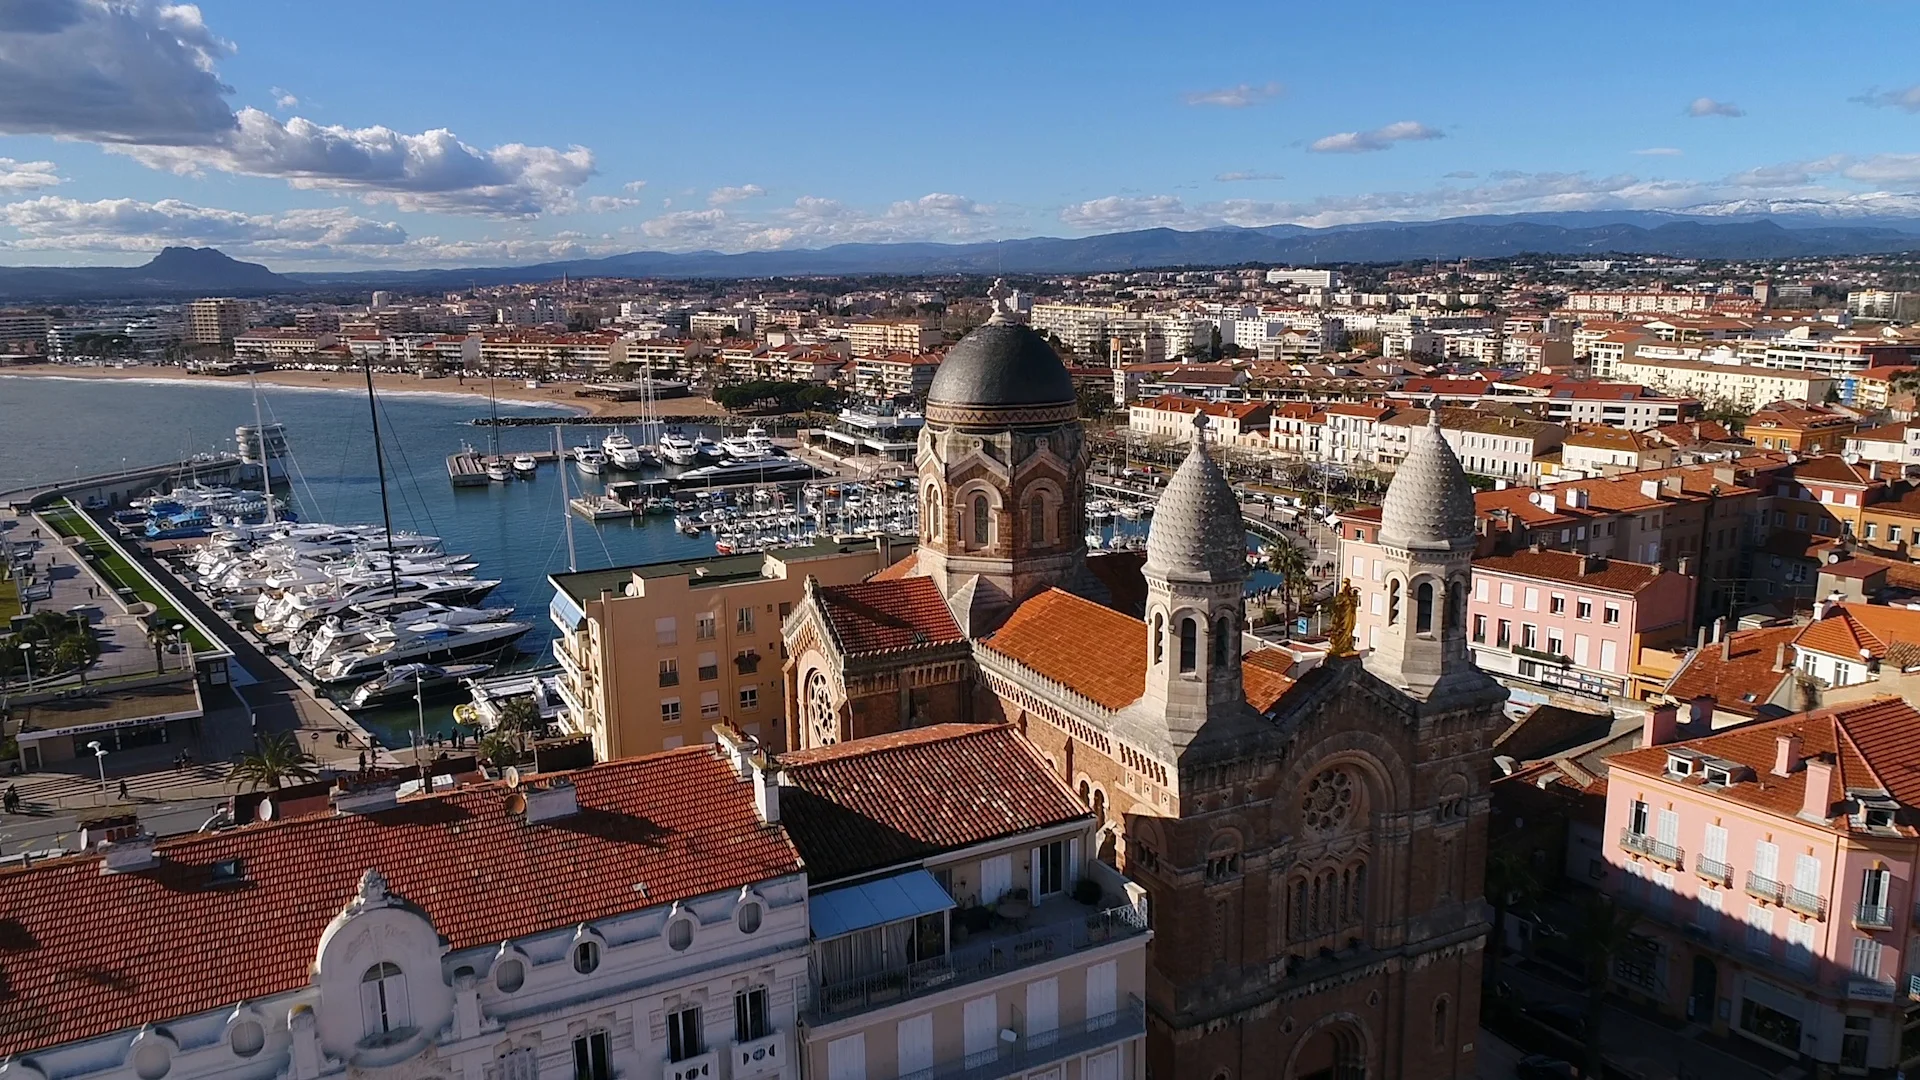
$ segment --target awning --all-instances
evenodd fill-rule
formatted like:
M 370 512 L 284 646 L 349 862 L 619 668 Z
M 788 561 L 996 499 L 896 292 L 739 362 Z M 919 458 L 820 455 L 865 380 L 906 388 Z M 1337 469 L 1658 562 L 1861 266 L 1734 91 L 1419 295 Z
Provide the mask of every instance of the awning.
M 872 927 L 941 912 L 957 906 L 928 870 L 916 870 L 904 874 L 812 895 L 808 901 L 812 934 L 816 940 L 824 940 Z

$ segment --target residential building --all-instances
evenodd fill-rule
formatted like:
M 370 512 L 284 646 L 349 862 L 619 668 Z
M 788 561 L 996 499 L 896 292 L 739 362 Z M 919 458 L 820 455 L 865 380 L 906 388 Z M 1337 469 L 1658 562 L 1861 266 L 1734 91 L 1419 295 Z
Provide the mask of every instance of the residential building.
M 1557 476 L 1566 479 L 1578 479 L 1667 467 L 1673 464 L 1673 448 L 1650 431 L 1637 431 L 1599 425 L 1568 433 L 1561 445 L 1561 460 Z
M 1664 291 L 1646 292 L 1574 292 L 1569 294 L 1566 301 L 1566 310 L 1578 312 L 1645 313 L 1673 313 L 1710 310 L 1714 298 L 1711 294 Z
M 854 355 L 860 357 L 924 353 L 941 344 L 942 334 L 939 328 L 924 326 L 917 322 L 897 320 L 859 320 L 828 330 L 831 334 L 844 337 L 849 341 Z
M 1718 734 L 1679 738 L 1672 707 L 1650 713 L 1642 748 L 1611 757 L 1607 796 L 1607 892 L 1644 913 L 1631 946 L 1615 955 L 1609 974 L 1616 987 L 1716 1033 L 1730 1034 L 1781 1053 L 1783 1067 L 1889 1076 L 1911 1051 L 1911 1030 L 1920 1017 L 1911 992 L 1914 876 L 1920 845 L 1908 815 L 1919 802 L 1913 733 L 1920 725 L 1920 712 L 1898 698 L 1884 697 L 1738 727 Z
M 1867 429 L 1859 429 L 1847 436 L 1844 445 L 1844 455 L 1866 461 L 1881 463 L 1892 467 L 1890 475 L 1899 477 L 1909 464 L 1920 465 L 1920 424 L 1900 422 Z
M 0 351 L 15 352 L 32 352 L 46 342 L 53 323 L 51 315 L 43 313 L 15 311 L 0 311 Z
M 187 341 L 194 345 L 221 345 L 229 343 L 247 328 L 247 314 L 245 306 L 240 300 L 229 298 L 204 298 L 192 301 L 188 306 Z
M 1805 327 L 1797 327 L 1785 337 L 1768 342 L 1761 361 L 1766 366 L 1790 370 L 1815 372 L 1835 377 L 1862 372 L 1878 366 L 1900 366 L 1913 364 L 1913 345 L 1870 337 L 1839 336 L 1828 338 L 1811 336 Z
M 1882 477 L 1883 467 L 1879 461 L 1851 462 L 1835 453 L 1795 463 L 1774 473 L 1771 508 L 1773 527 L 1798 532 L 1811 532 L 1828 537 L 1865 534 L 1866 508 L 1885 500 L 1889 493 L 1888 479 Z M 1898 474 L 1895 470 L 1886 469 L 1887 478 Z
M 1853 414 L 1802 400 L 1781 400 L 1772 403 L 1754 412 L 1746 423 L 1744 435 L 1763 449 L 1792 451 L 1804 455 L 1817 455 L 1836 452 L 1843 448 L 1845 439 L 1858 427 L 1858 418 Z
M 1895 401 L 1894 381 L 1904 373 L 1909 379 L 1920 378 L 1920 372 L 1909 366 L 1889 366 L 1865 369 L 1852 377 L 1854 388 L 1852 406 L 1868 412 L 1876 412 L 1891 408 Z
M 1687 654 L 1667 683 L 1661 696 L 1687 710 L 1695 723 L 1705 722 L 1711 731 L 1764 718 L 1775 719 L 1801 709 L 1807 701 L 1795 678 L 1797 661 L 1793 643 L 1802 628 L 1792 624 L 1746 630 L 1722 631 L 1718 641 L 1705 642 Z
M 276 361 L 286 361 L 310 356 L 334 345 L 337 339 L 332 333 L 303 331 L 296 329 L 258 328 L 235 335 L 231 341 L 235 357 Z
M 1183 441 L 1191 435 L 1195 413 L 1205 413 L 1224 444 L 1264 445 L 1270 441 L 1271 406 L 1263 402 L 1222 402 L 1166 395 L 1129 406 L 1129 432 L 1142 438 Z
M 734 336 L 751 337 L 756 329 L 753 312 L 743 309 L 723 311 L 703 311 L 691 313 L 688 317 L 688 329 L 691 334 L 724 337 Z
M 1034 303 L 1028 315 L 1028 323 L 1036 332 L 1054 337 L 1075 354 L 1090 355 L 1107 339 L 1109 324 L 1129 318 L 1128 309 L 1118 306 L 1086 306 L 1058 303 Z
M 1588 357 L 1592 377 L 1603 379 L 1622 378 L 1621 369 L 1638 355 L 1638 349 L 1658 339 L 1641 329 L 1602 325 L 1575 331 L 1572 338 L 1575 355 Z
M 1560 425 L 1490 410 L 1440 409 L 1440 431 L 1469 473 L 1529 485 L 1537 479 L 1536 458 L 1560 447 L 1566 430 Z M 1396 465 L 1408 457 L 1415 433 L 1427 426 L 1429 409 L 1405 408 L 1378 422 L 1376 456 L 1382 464 Z
M 1683 395 L 1718 405 L 1748 410 L 1779 400 L 1821 402 L 1838 386 L 1835 377 L 1816 372 L 1786 370 L 1739 364 L 1667 360 L 1635 359 L 1625 361 L 1617 367 L 1618 376 L 1665 392 Z
M 1857 536 L 1868 544 L 1906 555 L 1920 540 L 1920 488 L 1909 487 L 1902 491 L 1888 490 L 1886 499 L 1862 507 Z
M 764 800 L 708 746 L 507 785 L 493 781 L 396 801 L 399 775 L 345 777 L 331 795 L 332 809 L 155 841 L 130 814 L 86 826 L 79 852 L 8 872 L 8 922 L 32 947 L 10 951 L 6 969 L 11 1006 L 38 1019 L 0 1035 L 10 1074 L 38 1077 L 296 1078 L 419 1071 L 462 1080 L 573 1076 L 798 1080 L 798 1004 L 808 999 L 808 894 L 801 859 L 783 832 L 757 811 Z M 77 970 L 113 974 L 75 982 Z
M 725 719 L 775 750 L 784 745 L 784 688 L 780 671 L 780 622 L 801 598 L 805 578 L 836 584 L 855 582 L 893 562 L 891 543 L 884 538 L 850 545 L 826 540 L 807 546 L 696 560 L 679 560 L 549 576 L 555 590 L 549 613 L 560 633 L 552 649 L 562 668 L 563 727 L 592 739 L 597 759 L 612 760 L 674 748 L 703 739 L 715 722 Z
M 1876 681 L 1891 664 L 1891 674 L 1920 664 L 1914 648 L 1920 644 L 1920 610 L 1867 603 L 1821 603 L 1816 605 L 1815 618 L 1793 639 L 1799 672 L 1825 687 L 1836 688 Z
M 1634 383 L 1569 382 L 1558 384 L 1542 395 L 1537 407 L 1539 417 L 1550 422 L 1572 425 L 1605 424 L 1639 431 L 1691 419 L 1700 412 L 1701 404 L 1696 398 L 1664 396 Z
M 941 364 L 941 355 L 936 353 L 893 353 L 885 355 L 859 356 L 854 362 L 855 383 L 862 392 L 876 397 L 924 399 Z
M 1642 649 L 1662 649 L 1685 642 L 1691 634 L 1697 584 L 1688 561 L 1675 573 L 1658 566 L 1540 548 L 1481 558 L 1474 562 L 1472 599 L 1468 602 L 1469 640 L 1478 667 L 1508 682 L 1601 699 L 1645 697 L 1648 688 L 1640 661 Z M 1397 599 L 1389 594 L 1389 613 Z
M 1920 320 L 1920 292 L 1897 292 L 1882 290 L 1855 290 L 1847 295 L 1845 306 L 1847 313 L 1856 318 L 1909 322 Z
M 782 755 L 762 766 L 778 783 L 780 819 L 808 869 L 814 980 L 806 1015 L 805 1075 L 850 1080 L 942 1074 L 948 1070 L 981 1077 L 1057 1077 L 1061 1080 L 1141 1080 L 1145 1074 L 1147 925 L 1142 892 L 1100 860 L 1096 814 L 1010 725 L 939 724 Z

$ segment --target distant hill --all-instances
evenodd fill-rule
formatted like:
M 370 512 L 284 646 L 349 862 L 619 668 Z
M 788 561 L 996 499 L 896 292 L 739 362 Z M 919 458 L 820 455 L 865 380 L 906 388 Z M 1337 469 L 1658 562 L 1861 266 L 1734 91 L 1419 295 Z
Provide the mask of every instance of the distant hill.
M 1757 259 L 1920 251 L 1920 198 L 1901 203 L 1888 196 L 1848 217 L 1822 216 L 1797 203 L 1721 204 L 1684 211 L 1588 211 L 1478 216 L 1422 222 L 1379 221 L 1312 229 L 1293 224 L 1187 231 L 1159 228 L 1075 238 L 1035 238 L 964 244 L 843 244 L 823 248 L 738 253 L 641 251 L 599 258 L 502 267 L 275 274 L 262 265 L 237 261 L 213 249 L 169 248 L 142 267 L 0 267 L 0 299 L 100 299 L 193 295 L 290 293 L 324 288 L 389 286 L 435 290 L 547 281 L 561 276 L 710 278 L 949 273 L 1069 273 L 1249 263 L 1314 264 L 1504 257 L 1525 254 L 1591 255 L 1654 254 L 1703 259 Z
M 214 248 L 167 247 L 142 267 L 0 267 L 0 296 L 9 299 L 105 299 L 223 295 L 250 295 L 297 291 L 309 286 L 274 273 L 263 265 L 235 260 Z

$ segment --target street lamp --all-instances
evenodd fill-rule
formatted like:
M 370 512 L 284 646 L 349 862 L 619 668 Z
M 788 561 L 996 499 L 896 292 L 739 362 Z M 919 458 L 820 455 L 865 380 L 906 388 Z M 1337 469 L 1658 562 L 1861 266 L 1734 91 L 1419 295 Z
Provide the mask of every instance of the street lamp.
M 183 623 L 175 622 L 170 628 L 177 647 L 184 643 L 183 635 L 185 628 Z M 191 664 L 191 652 L 183 649 L 183 670 Z
M 417 716 L 416 759 L 416 770 L 423 783 L 424 790 L 431 794 L 432 788 L 431 782 L 427 780 L 423 757 L 425 745 L 424 720 L 424 698 L 423 681 L 424 669 L 417 667 L 415 672 Z
M 18 646 L 23 655 L 26 675 L 25 686 L 27 692 L 31 690 L 33 682 L 32 662 L 33 642 L 23 641 Z
M 90 741 L 87 745 L 94 753 L 96 757 L 99 771 L 101 789 L 103 797 L 107 789 L 107 783 L 104 771 L 104 763 L 109 751 L 104 748 L 98 740 Z

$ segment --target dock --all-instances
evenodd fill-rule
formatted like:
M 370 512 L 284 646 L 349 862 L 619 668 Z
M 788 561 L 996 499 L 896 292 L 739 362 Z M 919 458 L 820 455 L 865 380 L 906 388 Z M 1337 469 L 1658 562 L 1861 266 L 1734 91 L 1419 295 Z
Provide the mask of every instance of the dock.
M 469 447 L 447 457 L 446 462 L 450 482 L 455 488 L 485 486 L 491 482 L 486 471 L 486 462 L 489 456 Z M 540 465 L 551 464 L 560 459 L 552 450 L 527 453 Z M 516 455 L 501 455 L 509 457 Z
M 585 495 L 569 499 L 569 508 L 575 513 L 591 521 L 599 521 L 633 517 L 635 513 L 634 508 L 629 504 L 608 496 Z

